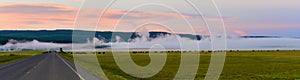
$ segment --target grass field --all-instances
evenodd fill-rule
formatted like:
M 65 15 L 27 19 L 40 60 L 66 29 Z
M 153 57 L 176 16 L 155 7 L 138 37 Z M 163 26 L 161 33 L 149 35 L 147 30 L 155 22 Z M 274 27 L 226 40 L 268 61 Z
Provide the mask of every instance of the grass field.
M 0 65 L 2 65 L 12 62 L 23 59 L 27 58 L 41 54 L 42 54 L 43 51 L 18 51 L 14 52 L 0 52 Z
M 248 51 L 240 51 L 238 52 L 227 52 L 227 56 L 223 71 L 220 77 L 221 80 L 272 80 L 276 79 L 283 80 L 291 80 L 300 79 L 300 51 L 254 51 L 256 52 Z M 107 52 L 104 54 L 97 54 L 98 60 L 103 70 L 108 78 L 114 80 L 130 79 L 131 80 L 139 80 L 142 78 L 136 78 L 129 75 L 125 73 L 121 70 L 119 68 L 116 64 L 111 53 Z M 175 75 L 178 69 L 180 62 L 180 53 L 168 53 L 168 56 L 166 64 L 162 70 L 156 75 L 150 78 L 144 79 L 143 80 L 158 80 L 172 79 Z M 200 63 L 198 70 L 198 74 L 196 75 L 196 79 L 204 79 L 206 73 L 209 65 L 210 61 L 211 54 L 207 52 L 201 52 Z M 131 54 L 132 59 L 139 65 L 144 66 L 148 64 L 151 61 L 147 53 L 139 53 L 135 54 Z M 59 54 L 67 59 L 72 61 L 72 54 Z M 97 74 L 93 68 L 89 68 L 87 69 Z M 81 56 L 85 56 L 82 53 Z M 187 52 L 183 54 L 188 54 Z M 118 53 L 121 54 L 123 53 Z

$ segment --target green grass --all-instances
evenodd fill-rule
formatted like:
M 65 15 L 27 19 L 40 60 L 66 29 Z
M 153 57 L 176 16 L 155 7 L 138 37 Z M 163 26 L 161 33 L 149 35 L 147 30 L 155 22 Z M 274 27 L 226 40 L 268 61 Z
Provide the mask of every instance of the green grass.
M 243 51 L 238 52 L 227 52 L 226 60 L 223 71 L 220 77 L 221 80 L 274 80 L 272 79 L 281 80 L 294 80 L 300 78 L 300 51 L 265 51 L 261 52 Z M 131 80 L 139 80 L 142 78 L 136 78 L 129 75 L 125 73 L 121 70 L 119 68 L 116 64 L 111 53 L 108 52 L 107 54 L 99 54 L 97 55 L 99 63 L 100 63 L 103 70 L 108 78 L 114 80 L 130 79 Z M 152 77 L 142 80 L 172 79 L 175 75 L 178 69 L 180 62 L 180 53 L 168 53 L 168 56 L 166 64 L 163 69 L 159 73 Z M 200 64 L 198 70 L 198 74 L 196 75 L 196 79 L 204 79 L 206 73 L 210 62 L 211 53 L 200 53 L 201 55 L 200 60 Z M 131 54 L 132 59 L 139 65 L 143 66 L 147 65 L 151 61 L 148 54 L 144 53 L 140 53 L 138 54 Z M 72 61 L 72 54 L 59 54 L 71 61 Z M 88 71 L 89 70 L 99 75 L 96 70 L 92 67 L 88 67 Z M 87 59 L 83 64 L 88 62 Z M 87 56 L 82 54 L 81 54 L 81 56 Z M 121 54 L 123 53 L 118 53 Z M 189 53 L 184 53 L 187 54 Z
M 42 54 L 43 51 L 18 51 L 14 52 L 0 52 L 0 65 L 2 65 L 12 62 L 16 62 L 14 61 L 20 60 L 34 56 L 41 54 Z

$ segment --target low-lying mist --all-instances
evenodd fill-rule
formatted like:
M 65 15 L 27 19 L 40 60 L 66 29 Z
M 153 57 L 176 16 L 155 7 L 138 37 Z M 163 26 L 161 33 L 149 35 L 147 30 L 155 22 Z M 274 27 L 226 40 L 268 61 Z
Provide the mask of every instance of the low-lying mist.
M 128 49 L 132 50 L 137 49 L 145 49 L 147 50 L 154 47 L 158 45 L 161 46 L 167 50 L 169 49 L 194 50 L 211 50 L 211 41 L 209 37 L 201 39 L 202 40 L 195 40 L 177 35 L 173 34 L 169 34 L 157 37 L 158 38 L 151 38 L 149 37 L 149 33 L 140 33 L 140 37 L 138 37 L 129 41 L 125 41 L 120 38 L 119 36 L 115 36 L 117 40 L 110 42 L 106 42 L 102 40 L 97 38 L 93 38 L 92 40 L 87 39 L 86 43 L 71 43 L 67 44 L 59 43 L 45 42 L 41 42 L 37 40 L 29 41 L 19 41 L 11 39 L 9 42 L 4 45 L 0 45 L 0 50 L 3 51 L 9 51 L 30 50 L 49 50 L 53 49 L 55 50 L 61 48 L 65 49 L 66 50 L 72 50 L 72 46 L 73 45 L 77 46 L 75 47 L 77 48 L 73 48 L 75 50 L 86 49 L 84 48 L 90 47 L 94 47 L 97 49 Z M 245 38 L 237 37 L 235 38 L 228 38 L 227 41 L 227 50 L 275 50 L 279 49 L 280 50 L 300 50 L 300 39 L 294 38 Z

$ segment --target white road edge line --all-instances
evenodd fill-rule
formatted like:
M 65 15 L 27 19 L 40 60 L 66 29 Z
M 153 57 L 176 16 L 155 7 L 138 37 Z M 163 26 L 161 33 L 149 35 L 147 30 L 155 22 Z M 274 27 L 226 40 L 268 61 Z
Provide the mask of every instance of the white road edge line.
M 86 80 L 74 69 L 63 59 L 59 56 L 58 56 L 56 52 L 55 55 L 59 57 L 71 70 L 79 76 L 81 80 Z

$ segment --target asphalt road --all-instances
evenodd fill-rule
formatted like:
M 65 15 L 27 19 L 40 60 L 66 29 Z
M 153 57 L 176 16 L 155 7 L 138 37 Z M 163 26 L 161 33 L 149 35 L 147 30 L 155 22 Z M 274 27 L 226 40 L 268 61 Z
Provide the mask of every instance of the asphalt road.
M 0 80 L 100 80 L 94 76 L 85 76 L 85 78 L 76 72 L 74 65 L 61 58 L 57 53 L 48 53 L 50 54 L 45 54 L 37 56 L 23 60 L 5 65 L 1 66 L 0 69 Z M 90 78 L 91 79 L 86 79 L 86 78 Z

